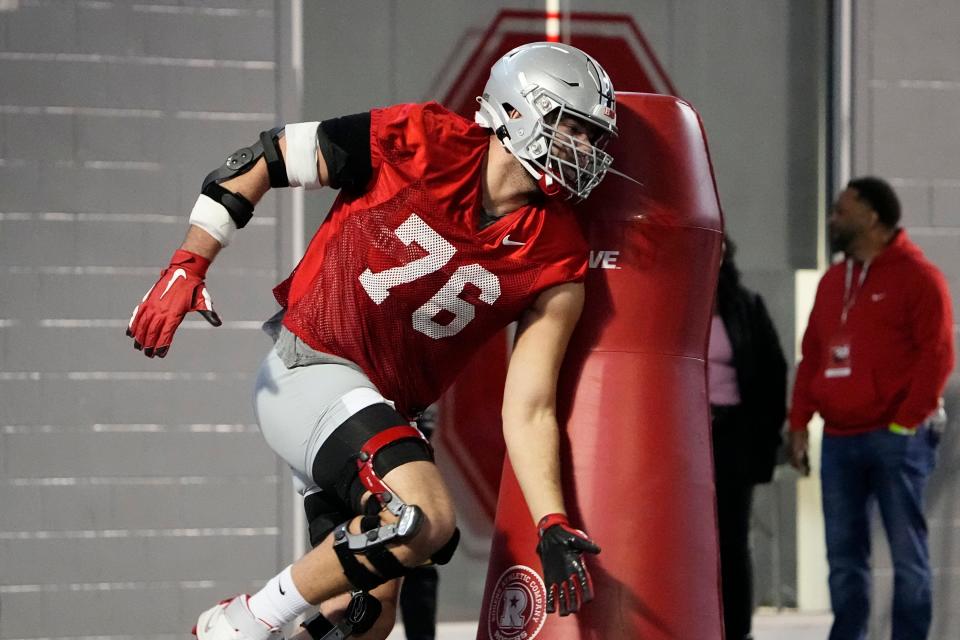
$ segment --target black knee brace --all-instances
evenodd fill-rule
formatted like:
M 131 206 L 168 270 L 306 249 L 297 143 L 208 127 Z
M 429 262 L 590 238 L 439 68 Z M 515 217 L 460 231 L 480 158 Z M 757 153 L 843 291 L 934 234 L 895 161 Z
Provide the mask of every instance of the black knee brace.
M 354 516 L 364 512 L 361 499 L 366 490 L 357 473 L 356 458 L 363 445 L 380 432 L 392 426 L 402 423 L 403 419 L 391 406 L 382 403 L 367 407 L 352 416 L 335 430 L 320 448 L 311 470 L 314 481 L 321 491 L 305 496 L 304 504 L 312 545 L 316 546 L 340 524 Z M 374 461 L 374 468 L 377 474 L 382 477 L 397 467 L 408 462 L 420 460 L 432 461 L 432 452 L 428 444 L 419 439 L 410 438 L 394 442 L 379 451 Z
M 361 518 L 360 533 L 354 534 L 349 531 L 349 520 L 334 529 L 334 548 L 348 579 L 358 589 L 369 590 L 389 580 L 403 576 L 410 570 L 399 561 L 388 547 L 388 543 L 408 541 L 419 531 L 423 522 L 423 513 L 417 505 L 407 504 L 383 482 L 376 471 L 375 462 L 378 452 L 393 443 L 403 440 L 426 441 L 418 430 L 408 425 L 398 425 L 383 430 L 364 443 L 354 460 L 361 485 L 372 494 L 365 507 L 365 515 Z M 378 513 L 385 508 L 399 519 L 394 523 L 382 524 Z M 364 555 L 377 572 L 369 571 L 358 559 L 357 555 Z
M 408 505 L 387 486 L 381 478 L 400 465 L 419 460 L 432 461 L 432 449 L 418 430 L 402 422 L 402 417 L 388 404 L 375 404 L 358 412 L 336 429 L 319 451 L 313 467 L 314 481 L 325 491 L 308 497 L 305 503 L 310 524 L 311 540 L 315 546 L 333 529 L 334 547 L 346 576 L 357 589 L 369 590 L 387 581 L 404 575 L 412 569 L 400 564 L 388 547 L 388 543 L 405 542 L 417 534 L 423 521 L 423 513 L 417 505 Z M 430 560 L 435 564 L 445 564 L 451 558 L 459 540 L 459 530 Z M 360 523 L 360 533 L 351 533 L 348 528 L 352 514 L 363 514 Z M 395 523 L 383 524 L 378 515 L 385 508 L 399 519 Z M 372 572 L 359 561 L 357 555 L 364 555 L 377 572 Z M 365 505 L 360 502 L 366 491 L 372 496 Z M 343 516 L 335 526 L 332 521 L 338 516 Z
M 311 468 L 313 480 L 323 491 L 334 495 L 337 499 L 350 508 L 350 515 L 363 514 L 362 496 L 367 491 L 358 474 L 357 459 L 364 446 L 379 434 L 397 425 L 407 426 L 399 413 L 387 404 L 378 403 L 360 410 L 335 429 L 319 450 Z M 373 462 L 373 468 L 378 477 L 384 477 L 393 469 L 409 462 L 433 460 L 432 448 L 426 440 L 419 436 L 394 440 L 384 445 L 377 452 Z

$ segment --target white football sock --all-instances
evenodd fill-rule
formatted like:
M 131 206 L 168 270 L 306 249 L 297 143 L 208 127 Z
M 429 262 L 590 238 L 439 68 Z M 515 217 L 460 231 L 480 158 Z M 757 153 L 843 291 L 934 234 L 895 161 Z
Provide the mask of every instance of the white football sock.
M 310 610 L 313 606 L 305 600 L 293 582 L 291 574 L 291 565 L 269 580 L 266 585 L 249 599 L 249 607 L 254 616 L 274 627 L 279 627 L 292 621 L 300 615 Z

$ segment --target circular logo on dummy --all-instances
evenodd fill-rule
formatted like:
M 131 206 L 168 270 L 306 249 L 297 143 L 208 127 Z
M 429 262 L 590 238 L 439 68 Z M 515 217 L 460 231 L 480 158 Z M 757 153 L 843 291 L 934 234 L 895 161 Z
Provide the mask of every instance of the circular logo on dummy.
M 498 580 L 491 597 L 487 619 L 488 633 L 491 640 L 531 640 L 538 635 L 546 619 L 546 588 L 539 574 L 529 567 L 522 565 L 515 565 L 506 570 Z

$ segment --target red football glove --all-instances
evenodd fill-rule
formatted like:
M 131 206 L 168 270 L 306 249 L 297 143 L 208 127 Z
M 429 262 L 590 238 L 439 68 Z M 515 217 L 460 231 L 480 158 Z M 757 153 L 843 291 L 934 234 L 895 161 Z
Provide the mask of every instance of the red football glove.
M 593 591 L 592 582 L 582 556 L 584 552 L 598 554 L 601 550 L 584 532 L 573 528 L 565 515 L 557 513 L 548 515 L 541 519 L 538 526 L 540 540 L 537 546 L 537 552 L 540 556 L 547 593 L 547 612 L 551 613 L 557 610 L 557 605 L 559 600 L 559 613 L 562 617 L 579 610 L 581 606 L 593 599 Z
M 220 326 L 222 321 L 212 307 L 212 303 L 203 280 L 211 260 L 184 250 L 177 250 L 173 255 L 169 266 L 162 272 L 159 280 L 147 293 L 133 312 L 126 334 L 134 340 L 134 348 L 142 349 L 147 357 L 164 357 L 168 352 L 174 333 L 188 311 L 197 311 L 213 326 Z

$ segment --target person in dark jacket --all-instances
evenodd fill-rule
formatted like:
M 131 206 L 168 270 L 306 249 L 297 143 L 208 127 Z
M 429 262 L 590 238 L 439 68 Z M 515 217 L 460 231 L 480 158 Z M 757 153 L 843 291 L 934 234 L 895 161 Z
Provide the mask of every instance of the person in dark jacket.
M 725 637 L 729 640 L 747 640 L 751 638 L 751 621 L 753 610 L 752 567 L 749 544 L 749 525 L 754 485 L 771 481 L 781 440 L 781 430 L 786 414 L 787 365 L 776 330 L 760 296 L 744 287 L 734 261 L 735 245 L 725 236 L 724 257 L 720 270 L 715 308 L 710 337 L 708 370 L 720 551 Z
M 403 623 L 406 640 L 435 640 L 436 636 L 439 577 L 437 568 L 431 565 L 419 567 L 406 576 L 402 584 L 399 602 L 401 618 Z M 437 405 L 431 405 L 417 418 L 417 427 L 428 439 L 432 440 L 437 420 Z

